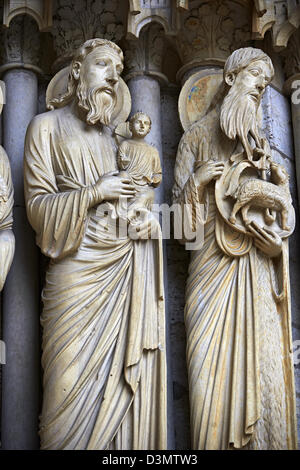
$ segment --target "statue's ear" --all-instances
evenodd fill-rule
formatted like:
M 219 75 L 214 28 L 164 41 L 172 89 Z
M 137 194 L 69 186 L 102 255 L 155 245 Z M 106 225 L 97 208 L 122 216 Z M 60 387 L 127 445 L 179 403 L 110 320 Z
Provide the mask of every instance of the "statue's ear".
M 74 79 L 77 80 L 79 79 L 80 73 L 81 63 L 77 61 L 72 64 L 72 74 Z
M 230 72 L 225 75 L 225 80 L 227 84 L 227 85 L 231 86 L 233 85 L 235 81 L 236 75 L 234 72 Z

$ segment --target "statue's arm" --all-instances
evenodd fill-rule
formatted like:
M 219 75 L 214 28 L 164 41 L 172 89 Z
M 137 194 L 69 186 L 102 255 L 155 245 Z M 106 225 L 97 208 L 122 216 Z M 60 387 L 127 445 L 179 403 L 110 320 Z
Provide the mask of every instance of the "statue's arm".
M 127 141 L 123 141 L 120 145 L 118 149 L 118 153 L 117 158 L 119 169 L 126 169 L 128 165 L 130 162 L 130 154 L 129 147 L 127 143 Z
M 159 186 L 162 180 L 162 171 L 159 153 L 154 147 L 153 152 L 154 150 L 153 157 L 153 168 L 152 181 L 152 185 L 155 187 Z
M 28 218 L 36 234 L 37 243 L 40 247 L 43 253 L 52 258 L 63 257 L 79 248 L 84 233 L 87 211 L 97 196 L 93 188 L 84 187 L 64 192 L 60 192 L 57 187 L 52 161 L 51 132 L 47 124 L 47 120 L 42 120 L 38 115 L 31 123 L 26 134 L 24 162 L 24 183 L 26 207 Z
M 197 219 L 204 197 L 204 188 L 199 188 L 195 173 L 195 162 L 201 158 L 207 158 L 201 152 L 204 145 L 200 143 L 206 138 L 200 130 L 191 128 L 183 136 L 179 144 L 176 158 L 175 171 L 175 183 L 173 189 L 173 203 L 177 204 L 181 208 L 182 220 L 185 227 L 188 226 L 188 230 L 195 232 L 197 225 Z M 181 242 L 186 242 L 183 238 Z

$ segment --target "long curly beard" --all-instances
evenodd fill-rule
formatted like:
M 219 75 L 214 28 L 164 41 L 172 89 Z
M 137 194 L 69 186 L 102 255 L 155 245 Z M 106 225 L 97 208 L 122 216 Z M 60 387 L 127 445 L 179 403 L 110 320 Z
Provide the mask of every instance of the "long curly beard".
M 90 125 L 94 125 L 98 121 L 102 124 L 107 125 L 111 122 L 111 118 L 116 104 L 116 93 L 108 94 L 104 88 L 93 88 L 87 89 L 84 83 L 80 81 L 77 87 L 76 93 L 78 100 L 78 105 L 87 112 L 86 118 L 86 122 Z
M 258 127 L 258 119 L 257 115 L 259 106 L 259 103 L 254 102 L 252 97 L 250 96 L 248 88 L 243 89 L 237 88 L 234 84 L 224 99 L 221 107 L 220 124 L 223 131 L 229 138 L 233 140 L 237 137 L 239 137 L 249 157 L 251 153 L 251 149 L 248 138 L 249 132 L 255 140 L 257 146 L 260 146 L 260 135 Z

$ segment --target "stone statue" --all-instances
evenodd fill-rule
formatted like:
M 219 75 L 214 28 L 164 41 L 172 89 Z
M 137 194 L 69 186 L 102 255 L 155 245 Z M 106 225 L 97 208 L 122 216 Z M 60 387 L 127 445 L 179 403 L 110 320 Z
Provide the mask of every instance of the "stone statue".
M 266 86 L 271 82 L 274 72 L 271 60 L 262 50 L 244 47 L 232 53 L 224 66 L 224 80 L 205 115 L 187 129 L 179 145 L 175 168 L 174 201 L 180 204 L 204 205 L 204 244 L 202 248 L 192 251 L 186 293 L 185 321 L 187 334 L 187 355 L 191 411 L 192 445 L 194 449 L 295 449 L 297 441 L 291 335 L 291 322 L 287 239 L 294 229 L 295 217 L 288 185 L 288 176 L 284 167 L 273 161 L 269 145 L 259 126 L 258 109 Z
M 9 160 L 3 147 L 0 145 L 0 291 L 2 290 L 13 259 L 15 247 L 15 239 L 12 231 L 13 219 L 13 187 Z M 0 89 L 0 113 L 1 115 L 2 108 L 3 96 L 1 88 Z
M 40 427 L 41 447 L 47 449 L 166 449 L 166 365 L 161 240 L 146 239 L 151 230 L 161 228 L 154 217 L 137 223 L 136 238 L 119 238 L 108 218 L 103 222 L 103 207 L 107 202 L 114 203 L 122 196 L 133 198 L 137 192 L 130 178 L 119 172 L 117 159 L 118 147 L 113 135 L 113 115 L 123 97 L 120 75 L 123 69 L 123 53 L 117 45 L 105 39 L 93 39 L 84 43 L 72 58 L 67 92 L 50 103 L 51 111 L 35 117 L 28 128 L 25 147 L 25 190 L 28 218 L 36 232 L 37 242 L 44 254 L 51 258 L 42 295 L 44 307 L 41 320 L 43 328 L 43 353 L 42 357 L 44 393 Z
M 127 208 L 127 215 L 129 219 L 136 216 L 138 209 L 147 209 L 151 210 L 154 200 L 154 188 L 160 184 L 162 179 L 162 171 L 160 161 L 159 154 L 156 148 L 146 143 L 144 139 L 151 129 L 151 118 L 144 113 L 138 112 L 131 117 L 129 124 L 129 128 L 132 134 L 132 138 L 124 140 L 119 146 L 118 157 L 118 161 L 119 169 L 124 171 L 124 176 L 129 176 L 136 190 L 136 194 L 134 198 L 130 200 Z

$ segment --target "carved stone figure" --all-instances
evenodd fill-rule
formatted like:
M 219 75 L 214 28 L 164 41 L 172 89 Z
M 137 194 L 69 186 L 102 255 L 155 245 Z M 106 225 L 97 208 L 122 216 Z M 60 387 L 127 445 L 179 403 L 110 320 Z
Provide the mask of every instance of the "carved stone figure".
M 113 136 L 114 114 L 124 96 L 120 75 L 123 69 L 123 53 L 117 45 L 105 39 L 93 39 L 84 43 L 75 54 L 71 65 L 67 92 L 50 103 L 53 110 L 35 117 L 28 128 L 25 147 L 25 189 L 28 217 L 36 233 L 38 244 L 44 254 L 51 258 L 42 297 L 44 306 L 42 314 L 44 387 L 43 404 L 40 427 L 41 445 L 43 449 L 166 449 L 166 377 L 164 311 L 162 272 L 161 240 L 146 239 L 152 228 L 159 230 L 159 225 L 154 217 L 137 223 L 136 238 L 119 238 L 112 221 L 103 215 L 106 202 L 115 203 L 122 196 L 133 198 L 136 192 L 130 178 L 119 173 L 117 159 L 118 148 Z
M 187 356 L 190 392 L 192 443 L 193 449 L 295 449 L 297 441 L 291 335 L 291 322 L 287 239 L 294 229 L 295 218 L 288 186 L 287 172 L 281 165 L 273 162 L 269 145 L 259 126 L 258 113 L 261 98 L 274 73 L 272 62 L 262 50 L 244 47 L 232 53 L 224 66 L 224 80 L 206 114 L 186 131 L 179 145 L 175 169 L 174 201 L 183 204 L 190 204 L 193 208 L 202 203 L 205 207 L 204 245 L 201 249 L 192 251 L 186 293 L 185 320 L 187 335 Z
M 13 187 L 9 160 L 3 147 L 0 145 L 0 291 L 2 290 L 14 256 L 15 244 L 15 239 L 12 231 L 13 219 Z M 2 110 L 3 96 L 1 88 L 0 89 L 0 115 Z
M 272 176 L 278 181 L 277 185 L 270 182 L 254 178 L 239 184 L 234 194 L 232 195 L 236 200 L 230 216 L 229 221 L 234 224 L 236 223 L 236 214 L 241 209 L 243 221 L 247 226 L 250 222 L 248 218 L 248 211 L 251 206 L 255 206 L 259 208 L 263 207 L 267 209 L 265 217 L 267 223 L 272 223 L 276 219 L 276 215 L 271 215 L 271 210 L 274 209 L 281 212 L 281 228 L 288 231 L 291 229 L 287 224 L 288 215 L 293 211 L 291 206 L 292 202 L 289 190 L 289 177 L 287 171 L 281 165 L 277 165 L 272 162 L 271 165 Z
M 151 210 L 152 205 L 154 201 L 154 188 L 160 184 L 162 179 L 162 171 L 158 152 L 155 147 L 148 144 L 143 140 L 150 131 L 151 127 L 151 118 L 140 111 L 132 116 L 129 122 L 129 128 L 133 138 L 124 140 L 119 147 L 118 156 L 118 161 L 119 169 L 124 171 L 126 176 L 130 178 L 136 190 L 136 194 L 134 198 L 129 201 L 128 213 L 127 217 L 135 216 L 138 209 L 147 209 Z

